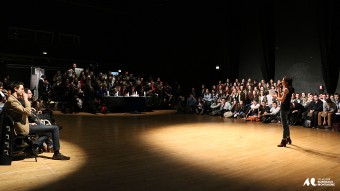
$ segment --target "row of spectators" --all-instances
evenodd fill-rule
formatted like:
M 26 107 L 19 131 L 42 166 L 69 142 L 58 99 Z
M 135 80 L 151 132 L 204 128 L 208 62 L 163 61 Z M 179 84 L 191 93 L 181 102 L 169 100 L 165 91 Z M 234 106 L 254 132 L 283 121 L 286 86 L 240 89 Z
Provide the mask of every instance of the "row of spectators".
M 72 112 L 76 112 L 83 111 L 93 113 L 101 112 L 101 107 L 106 104 L 103 97 L 107 95 L 114 96 L 147 96 L 152 98 L 150 104 L 152 107 L 159 107 L 176 108 L 178 112 L 183 113 L 207 114 L 208 115 L 241 118 L 254 121 L 271 122 L 280 122 L 280 102 L 276 100 L 279 81 L 275 82 L 271 80 L 268 82 L 248 79 L 236 80 L 232 83 L 228 78 L 224 83 L 221 81 L 209 88 L 202 84 L 199 90 L 192 88 L 189 96 L 184 96 L 179 85 L 174 88 L 159 78 L 155 79 L 149 78 L 147 80 L 143 77 L 134 75 L 126 72 L 115 75 L 110 71 L 106 73 L 99 72 L 96 76 L 88 67 L 77 76 L 75 68 L 71 68 L 63 73 L 59 70 L 53 77 L 52 83 L 43 75 L 39 82 L 39 98 L 46 104 L 53 102 L 58 104 L 60 109 L 64 111 L 67 109 Z M 321 92 L 317 94 L 298 92 L 294 92 L 292 96 L 291 107 L 291 112 L 289 116 L 289 123 L 292 125 L 303 125 L 307 127 L 331 127 L 335 121 L 338 121 L 340 111 L 339 94 L 335 93 L 334 95 Z M 10 83 L 9 76 L 6 76 L 0 84 L 2 90 L 0 94 L 1 98 L 5 99 L 3 87 Z
M 160 78 L 154 79 L 151 77 L 147 79 L 141 76 L 136 76 L 128 72 L 120 73 L 114 75 L 110 70 L 106 73 L 100 72 L 96 74 L 87 67 L 78 76 L 74 67 L 64 72 L 57 71 L 53 77 L 52 82 L 50 82 L 46 76 L 42 74 L 38 87 L 38 95 L 40 96 L 35 98 L 43 101 L 47 107 L 49 103 L 57 103 L 60 110 L 67 112 L 78 112 L 82 111 L 86 112 L 95 113 L 100 112 L 105 103 L 104 96 L 146 96 L 150 98 L 148 104 L 154 108 L 160 108 L 173 107 L 180 91 L 176 91 L 169 83 L 163 82 Z M 8 75 L 1 83 L 3 87 L 10 83 Z
M 188 113 L 205 114 L 215 116 L 221 116 L 233 118 L 241 118 L 252 121 L 261 121 L 266 123 L 271 122 L 280 122 L 280 118 L 279 114 L 280 108 L 280 103 L 277 99 L 277 92 L 279 81 L 275 82 L 271 79 L 268 83 L 263 80 L 259 81 L 249 79 L 246 81 L 243 79 L 239 81 L 231 82 L 227 79 L 225 83 L 221 81 L 209 88 L 202 84 L 201 88 L 197 91 L 193 87 L 188 98 L 183 96 L 178 99 L 177 110 L 180 113 Z M 340 110 L 339 93 L 329 94 L 321 92 L 317 94 L 298 92 L 294 92 L 292 96 L 291 105 L 291 112 L 289 115 L 289 125 L 302 125 L 306 127 L 316 127 L 331 128 L 334 122 L 339 122 Z

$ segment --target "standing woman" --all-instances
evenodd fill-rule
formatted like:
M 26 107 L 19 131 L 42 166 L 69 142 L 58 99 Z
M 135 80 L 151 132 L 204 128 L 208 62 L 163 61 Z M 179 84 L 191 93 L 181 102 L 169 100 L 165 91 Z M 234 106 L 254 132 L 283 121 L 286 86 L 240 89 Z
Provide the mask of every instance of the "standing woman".
M 291 144 L 292 142 L 290 138 L 290 131 L 287 120 L 289 112 L 290 112 L 290 103 L 291 101 L 292 93 L 294 93 L 294 89 L 292 86 L 292 82 L 293 82 L 292 78 L 285 76 L 279 85 L 278 90 L 278 95 L 277 99 L 281 102 L 281 107 L 280 112 L 281 122 L 283 129 L 283 137 L 281 143 L 278 145 L 276 146 L 281 147 L 286 147 L 286 143 Z

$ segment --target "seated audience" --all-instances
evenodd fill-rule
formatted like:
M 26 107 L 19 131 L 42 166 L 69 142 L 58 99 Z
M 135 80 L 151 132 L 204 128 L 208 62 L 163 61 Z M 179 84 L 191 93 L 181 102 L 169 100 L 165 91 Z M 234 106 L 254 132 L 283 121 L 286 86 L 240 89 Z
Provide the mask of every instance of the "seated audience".
M 26 135 L 30 134 L 31 135 L 47 133 L 51 133 L 53 142 L 54 154 L 52 158 L 54 160 L 68 160 L 71 158 L 63 155 L 59 152 L 60 148 L 59 135 L 59 126 L 55 125 L 29 124 L 28 117 L 31 113 L 31 105 L 28 100 L 28 95 L 24 92 L 24 88 L 23 83 L 19 82 L 13 82 L 11 89 L 11 94 L 8 99 L 4 106 L 3 111 L 7 112 L 7 114 L 11 116 L 14 121 L 14 126 L 15 134 L 20 135 Z M 33 142 L 33 151 L 40 147 L 44 143 L 39 139 Z M 17 99 L 21 97 L 24 99 L 24 105 Z
M 204 109 L 207 114 L 209 114 L 211 110 L 210 107 L 212 103 L 213 99 L 212 95 L 207 87 L 203 96 L 204 105 Z
M 267 106 L 266 101 L 262 101 L 260 107 L 259 106 L 258 119 L 259 117 L 260 121 L 263 121 L 265 118 L 265 113 L 269 113 L 270 112 L 270 108 L 271 107 Z
M 177 104 L 177 108 L 175 109 L 177 109 L 177 113 L 185 113 L 185 106 L 186 108 L 185 97 L 183 96 L 179 96 L 177 102 L 178 100 Z
M 210 111 L 209 115 L 213 116 L 217 116 L 221 106 L 221 104 L 219 100 L 214 101 L 213 99 L 211 106 L 210 104 Z
M 301 125 L 302 123 L 302 114 L 305 110 L 305 109 L 302 105 L 302 104 L 297 102 L 297 101 L 293 102 L 291 104 L 290 114 L 289 112 L 288 116 L 289 124 L 293 126 L 297 125 Z
M 332 102 L 330 98 L 328 98 L 323 105 L 323 111 L 318 113 L 318 125 L 319 127 L 324 126 L 326 128 L 328 128 L 332 126 L 332 119 L 336 110 L 336 106 L 334 102 Z M 327 122 L 326 120 L 327 118 Z M 329 126 L 326 126 L 327 125 Z
M 197 103 L 196 99 L 193 94 L 189 94 L 191 95 L 187 98 L 186 105 L 186 113 L 194 113 L 196 110 L 196 105 L 197 105 L 196 101 Z
M 204 103 L 201 97 L 198 97 L 196 106 L 195 110 L 197 115 L 198 114 L 202 115 L 204 112 Z
M 30 89 L 26 88 L 24 90 L 28 97 L 28 101 L 31 102 L 31 113 L 28 117 L 29 121 L 30 124 L 35 125 L 35 124 L 50 125 L 55 122 L 55 121 L 50 114 L 51 113 L 43 113 L 42 104 L 42 100 L 36 100 L 32 102 L 33 95 Z M 52 135 L 49 133 L 40 133 L 39 135 L 38 133 L 36 139 L 40 139 L 36 142 L 43 142 L 43 144 L 39 149 L 38 147 L 36 152 L 40 152 L 42 150 L 49 152 L 53 152 L 53 144 L 51 138 Z M 21 102 L 21 103 L 24 107 L 25 104 L 24 99 L 21 97 L 17 99 Z M 61 129 L 60 125 L 59 127 L 59 131 Z
M 219 116 L 223 117 L 225 112 L 231 111 L 232 107 L 230 103 L 225 100 L 227 99 L 223 98 L 222 98 L 220 103 L 219 106 L 218 110 L 216 115 Z
M 246 114 L 246 106 L 244 105 L 244 101 L 242 100 L 240 100 L 238 104 L 236 106 L 233 112 L 233 117 L 236 118 L 244 118 Z
M 246 113 L 245 119 L 250 121 L 254 121 L 259 120 L 258 117 L 259 112 L 260 104 L 258 104 L 257 100 L 254 99 L 252 102 L 252 105 L 249 107 L 247 112 Z
M 307 111 L 303 113 L 303 117 L 305 121 L 308 120 L 310 121 L 310 127 L 317 127 L 318 121 L 318 113 L 322 111 L 323 109 L 323 102 L 319 99 L 318 95 L 315 94 L 313 97 L 313 101 L 309 104 Z
M 269 111 L 270 112 L 264 112 L 263 117 L 261 121 L 264 123 L 268 123 L 270 122 L 275 123 L 279 121 L 279 116 L 280 108 L 275 100 L 273 103 L 272 101 L 272 106 Z

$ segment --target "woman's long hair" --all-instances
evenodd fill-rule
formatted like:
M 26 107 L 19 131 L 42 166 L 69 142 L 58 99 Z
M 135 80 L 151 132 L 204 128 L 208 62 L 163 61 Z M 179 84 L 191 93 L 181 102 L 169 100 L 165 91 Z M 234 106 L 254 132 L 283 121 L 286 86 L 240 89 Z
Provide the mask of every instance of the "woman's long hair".
M 287 87 L 289 90 L 290 92 L 292 90 L 291 94 L 292 93 L 296 92 L 295 91 L 295 90 L 292 85 L 293 81 L 294 80 L 290 77 L 286 76 L 282 79 L 286 82 L 287 82 Z

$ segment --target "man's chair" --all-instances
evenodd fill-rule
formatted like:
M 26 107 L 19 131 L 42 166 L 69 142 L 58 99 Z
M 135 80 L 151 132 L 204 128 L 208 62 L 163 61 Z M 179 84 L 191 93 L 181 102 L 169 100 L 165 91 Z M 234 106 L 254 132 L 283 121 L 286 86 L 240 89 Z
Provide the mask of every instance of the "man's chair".
M 0 116 L 0 165 L 11 165 L 12 160 L 20 159 L 24 159 L 25 158 L 29 155 L 35 157 L 36 163 L 37 161 L 37 156 L 34 150 L 33 144 L 33 140 L 34 136 L 28 135 L 27 136 L 21 135 L 15 135 L 14 132 L 14 122 L 10 116 L 6 113 L 1 111 Z
M 12 149 L 12 160 L 21 160 L 28 157 L 34 157 L 36 162 L 37 162 L 37 154 L 33 145 L 33 144 L 35 137 L 34 135 L 16 135 L 18 136 L 14 136 L 13 140 Z
M 12 147 L 13 135 L 13 131 L 12 133 L 14 123 L 10 116 L 5 113 L 6 112 L 1 112 L 0 117 L 0 165 L 11 165 L 12 159 Z

